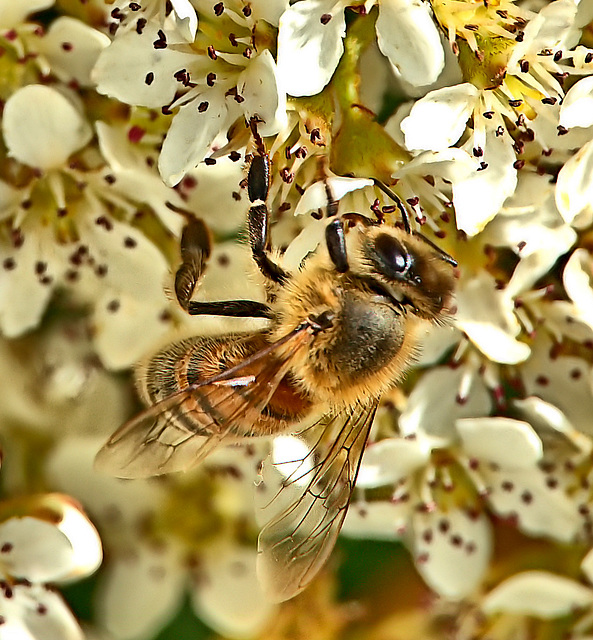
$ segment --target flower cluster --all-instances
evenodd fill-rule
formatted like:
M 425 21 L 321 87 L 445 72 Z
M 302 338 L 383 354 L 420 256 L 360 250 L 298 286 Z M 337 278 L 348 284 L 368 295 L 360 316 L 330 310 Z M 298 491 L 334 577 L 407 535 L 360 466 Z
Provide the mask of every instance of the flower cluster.
M 225 637 L 310 638 L 314 616 L 320 638 L 342 637 L 351 622 L 361 637 L 451 638 L 589 638 L 593 632 L 593 10 L 590 0 L 0 0 L 0 383 L 0 434 L 4 455 L 0 519 L 0 638 L 82 638 L 81 628 L 53 585 L 91 574 L 106 559 L 92 584 L 93 614 L 84 619 L 89 637 L 150 640 L 172 621 L 185 597 L 196 616 Z M 257 493 L 266 500 L 260 467 L 267 455 L 279 470 L 308 458 L 304 439 L 288 434 L 219 450 L 188 474 L 128 482 L 93 471 L 93 457 L 108 435 L 138 409 L 128 373 L 144 356 L 176 337 L 262 329 L 267 321 L 207 316 L 191 319 L 172 299 L 182 229 L 193 216 L 205 222 L 212 245 L 194 300 L 266 300 L 266 287 L 252 260 L 246 229 L 250 200 L 246 182 L 250 160 L 263 153 L 269 156 L 270 235 L 281 267 L 293 270 L 324 243 L 328 220 L 336 215 L 407 228 L 455 260 L 455 308 L 444 323 L 422 329 L 416 362 L 404 381 L 381 399 L 343 528 L 344 538 L 399 542 L 409 553 L 408 569 L 385 568 L 383 578 L 365 589 L 341 586 L 363 605 L 338 604 L 333 563 L 300 597 L 278 606 L 267 601 L 256 576 Z M 278 491 L 291 475 L 275 474 Z

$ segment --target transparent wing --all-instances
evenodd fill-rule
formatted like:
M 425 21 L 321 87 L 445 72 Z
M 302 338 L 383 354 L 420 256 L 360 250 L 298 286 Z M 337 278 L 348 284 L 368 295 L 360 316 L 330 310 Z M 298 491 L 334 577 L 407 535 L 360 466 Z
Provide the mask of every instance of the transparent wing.
M 186 388 L 157 403 L 130 420 L 114 433 L 96 456 L 95 465 L 99 470 L 123 478 L 147 477 L 191 468 L 221 444 L 239 440 L 241 436 L 237 427 L 255 423 L 288 369 L 292 355 L 311 335 L 305 326 L 296 329 L 285 337 L 257 352 L 236 366 L 218 376 Z M 281 358 L 277 353 L 279 346 L 284 346 Z
M 264 486 L 259 489 L 263 495 L 275 482 L 279 487 L 264 507 L 264 513 L 273 517 L 261 531 L 258 542 L 258 574 L 264 589 L 271 598 L 278 602 L 289 599 L 305 589 L 327 560 L 333 548 L 345 517 L 372 422 L 376 411 L 377 403 L 365 406 L 357 405 L 354 409 L 321 420 L 304 434 L 315 441 L 302 457 L 288 460 L 263 474 Z

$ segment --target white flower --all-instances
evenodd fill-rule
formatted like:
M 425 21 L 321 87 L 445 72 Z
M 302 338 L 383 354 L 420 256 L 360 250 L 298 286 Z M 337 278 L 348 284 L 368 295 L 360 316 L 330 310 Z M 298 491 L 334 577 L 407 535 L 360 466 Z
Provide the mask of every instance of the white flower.
M 206 3 L 210 9 L 201 18 L 204 25 L 198 31 L 192 47 L 155 19 L 147 22 L 139 28 L 118 34 L 109 47 L 102 52 L 93 73 L 98 91 L 130 104 L 179 110 L 173 117 L 159 159 L 159 169 L 165 182 L 170 185 L 176 184 L 211 152 L 213 143 L 240 117 L 248 121 L 254 116 L 263 122 L 258 127 L 261 136 L 276 134 L 286 124 L 286 95 L 272 55 L 265 46 L 260 46 L 257 15 L 238 2 Z M 176 92 L 181 92 L 180 98 L 174 99 Z
M 280 75 L 285 79 L 286 92 L 294 96 L 304 96 L 318 94 L 329 82 L 343 54 L 343 39 L 346 32 L 344 12 L 348 3 L 344 0 L 302 0 L 293 4 L 285 11 L 280 20 L 278 38 L 278 66 Z M 439 35 L 430 15 L 423 4 L 414 0 L 382 0 L 378 2 L 367 2 L 365 6 L 366 11 L 377 3 L 379 11 L 376 23 L 377 40 L 379 48 L 388 59 L 395 74 L 415 86 L 427 85 L 435 81 L 444 66 L 444 55 Z
M 215 453 L 194 473 L 147 480 L 123 481 L 92 472 L 93 459 L 100 442 L 94 438 L 70 438 L 57 448 L 48 461 L 47 472 L 49 481 L 73 492 L 94 515 L 109 555 L 96 595 L 99 621 L 118 640 L 149 638 L 175 614 L 185 593 L 189 593 L 195 613 L 225 637 L 243 638 L 252 637 L 265 627 L 276 608 L 264 598 L 255 573 L 255 531 L 249 545 L 249 534 L 253 527 L 253 486 L 263 452 L 256 448 L 226 448 Z
M 454 187 L 458 227 L 470 235 L 475 235 L 499 212 L 506 198 L 513 194 L 517 179 L 517 155 L 522 153 L 525 146 L 522 135 L 528 140 L 536 139 L 545 149 L 555 146 L 556 138 L 567 131 L 558 127 L 558 103 L 565 93 L 553 74 L 562 73 L 559 62 L 562 57 L 562 47 L 574 40 L 573 27 L 576 5 L 569 0 L 549 4 L 529 23 L 520 42 L 509 41 L 510 53 L 500 80 L 494 79 L 484 85 L 481 66 L 467 72 L 476 76 L 474 81 L 432 91 L 415 103 L 409 115 L 401 124 L 407 147 L 412 150 L 439 150 L 459 143 L 479 160 L 481 166 L 475 173 Z M 462 138 L 470 115 L 474 127 L 466 141 Z M 500 54 L 496 48 L 496 53 L 486 52 L 494 58 L 486 61 L 494 66 L 503 64 L 495 57 Z M 508 122 L 514 122 L 518 130 L 509 131 Z
M 460 396 L 460 385 L 464 376 L 462 372 L 443 368 L 437 368 L 424 374 L 410 395 L 407 405 L 398 422 L 402 437 L 384 439 L 368 447 L 363 458 L 356 493 L 344 526 L 345 535 L 386 539 L 402 538 L 411 547 L 417 569 L 432 589 L 448 598 L 460 598 L 472 593 L 480 582 L 489 562 L 492 543 L 490 525 L 480 505 L 476 490 L 467 490 L 466 481 L 461 480 L 454 445 L 459 440 L 454 427 L 461 417 L 488 413 L 490 403 L 485 387 L 476 377 Z M 372 498 L 372 488 L 389 487 L 392 492 L 387 500 Z M 383 420 L 389 420 L 388 413 L 378 417 L 379 429 Z

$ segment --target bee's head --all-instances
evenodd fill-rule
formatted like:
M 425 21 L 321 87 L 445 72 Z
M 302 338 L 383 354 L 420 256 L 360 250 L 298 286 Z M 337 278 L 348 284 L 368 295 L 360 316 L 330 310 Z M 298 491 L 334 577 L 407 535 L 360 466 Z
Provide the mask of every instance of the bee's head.
M 435 319 L 451 310 L 452 299 L 454 288 L 454 261 L 423 237 L 397 228 L 382 226 L 366 229 L 362 246 L 363 262 L 370 271 L 369 275 L 381 283 L 399 300 L 412 306 L 416 315 L 430 319 Z

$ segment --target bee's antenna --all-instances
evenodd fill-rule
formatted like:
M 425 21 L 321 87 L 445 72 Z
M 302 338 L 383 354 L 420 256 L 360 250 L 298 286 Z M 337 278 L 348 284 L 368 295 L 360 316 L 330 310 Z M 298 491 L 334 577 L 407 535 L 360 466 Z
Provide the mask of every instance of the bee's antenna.
M 384 183 L 377 179 L 373 179 L 374 184 L 381 190 L 390 198 L 394 201 L 400 212 L 404 229 L 407 233 L 411 233 L 411 226 L 409 214 L 402 202 L 400 198 L 388 187 Z

